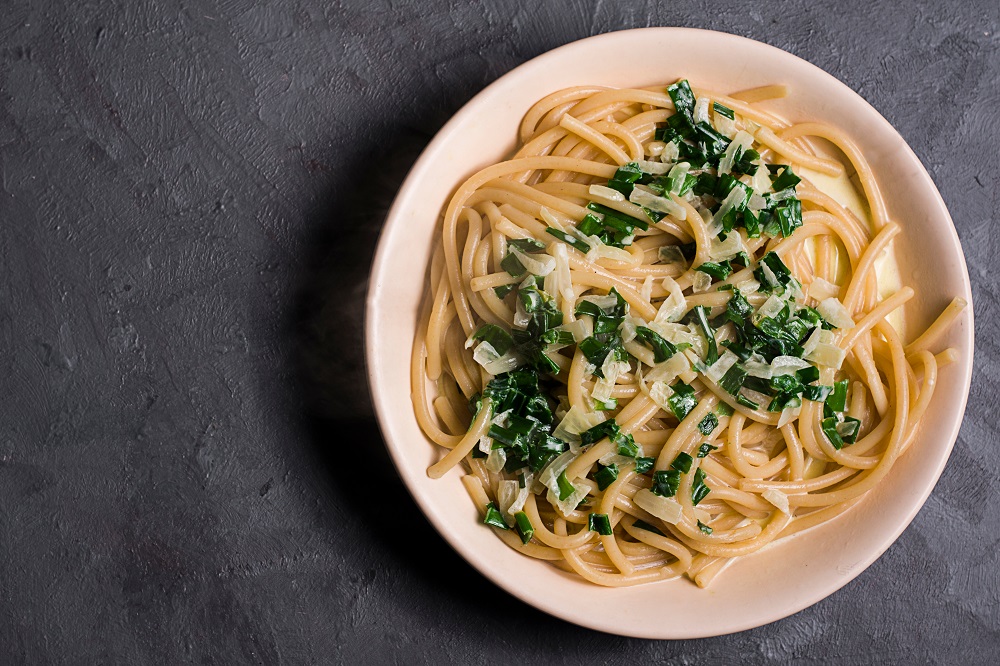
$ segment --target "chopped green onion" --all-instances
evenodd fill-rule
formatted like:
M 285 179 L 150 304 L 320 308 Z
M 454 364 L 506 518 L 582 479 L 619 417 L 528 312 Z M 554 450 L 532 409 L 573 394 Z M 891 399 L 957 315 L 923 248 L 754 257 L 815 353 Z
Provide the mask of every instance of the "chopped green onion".
M 697 523 L 698 528 L 706 535 L 710 535 L 713 533 L 713 529 L 709 526 L 705 524 L 698 520 Z
M 671 497 L 675 496 L 679 485 L 681 472 L 675 469 L 669 470 L 662 470 L 654 472 L 653 477 L 653 483 L 651 490 L 654 494 L 665 497 Z
M 728 369 L 724 376 L 719 380 L 719 387 L 726 391 L 732 395 L 737 396 L 747 377 L 748 373 L 740 364 L 736 363 Z
M 635 329 L 637 338 L 654 351 L 654 362 L 659 363 L 667 360 L 675 354 L 679 350 L 677 348 L 653 330 L 643 326 L 637 326 Z
M 640 519 L 638 519 L 633 523 L 633 527 L 654 533 L 661 536 L 665 536 L 664 532 L 652 525 Z
M 846 409 L 846 403 L 849 380 L 845 379 L 835 383 L 831 394 L 826 400 L 826 405 L 832 412 L 844 412 Z
M 719 449 L 720 447 L 712 445 L 706 442 L 701 444 L 698 450 L 697 457 L 700 458 L 704 458 L 708 456 L 711 452 Z
M 684 452 L 679 452 L 671 464 L 671 468 L 683 473 L 689 472 L 693 463 L 693 458 L 688 454 Z
M 668 87 L 667 92 L 670 97 L 677 112 L 689 119 L 693 118 L 693 114 L 695 103 L 695 98 L 687 79 L 678 82 Z
M 607 536 L 612 534 L 612 529 L 608 514 L 591 513 L 588 517 L 588 529 L 591 531 L 595 531 L 601 535 Z
M 639 448 L 632 435 L 628 434 L 626 435 L 620 435 L 615 439 L 618 455 L 635 458 L 639 452 Z
M 499 299 L 503 299 L 512 291 L 516 288 L 516 284 L 509 284 L 500 286 L 493 288 L 494 292 Z
M 697 404 L 694 388 L 680 381 L 671 387 L 673 392 L 668 399 L 668 403 L 671 409 L 678 421 L 683 421 L 690 412 Z
M 534 529 L 527 515 L 521 510 L 514 515 L 516 526 L 523 544 L 527 544 L 531 539 L 534 533 Z
M 557 483 L 559 491 L 558 494 L 559 500 L 563 501 L 569 498 L 576 490 L 575 486 L 569 481 L 564 470 L 557 479 Z
M 547 227 L 546 232 L 576 249 L 585 254 L 589 252 L 591 248 L 589 244 L 571 235 L 552 227 Z
M 715 364 L 719 357 L 717 343 L 713 330 L 708 321 L 708 309 L 704 306 L 697 306 L 692 309 L 696 320 L 706 340 L 708 346 L 708 350 L 705 361 L 709 365 Z
M 719 418 L 713 413 L 708 413 L 698 425 L 698 430 L 704 435 L 710 435 L 719 424 Z
M 790 166 L 786 166 L 783 170 L 772 182 L 772 188 L 776 193 L 789 188 L 795 187 L 801 180 L 792 170 Z
M 637 474 L 644 474 L 651 470 L 655 463 L 655 459 L 652 457 L 636 457 L 635 470 Z
M 696 270 L 707 274 L 718 280 L 724 280 L 732 274 L 733 270 L 729 262 L 725 261 L 720 263 L 710 262 L 705 262 L 698 266 Z
M 512 239 L 508 241 L 508 244 L 513 246 L 525 253 L 537 253 L 544 252 L 546 248 L 545 244 L 533 238 L 525 238 L 523 239 Z
M 497 507 L 492 501 L 486 507 L 485 511 L 484 524 L 505 530 L 510 529 L 503 518 L 501 513 Z
M 820 385 L 808 385 L 803 387 L 803 398 L 816 402 L 824 402 L 833 391 L 833 387 Z
M 603 466 L 595 473 L 594 478 L 598 484 L 598 488 L 603 491 L 618 478 L 619 472 L 618 465 L 613 463 L 607 466 Z
M 716 113 L 725 117 L 733 121 L 735 117 L 733 110 L 717 102 L 713 102 L 713 107 Z
M 501 261 L 501 268 L 511 275 L 517 277 L 522 275 L 527 271 L 523 265 L 514 254 L 510 253 Z
M 512 338 L 509 333 L 497 325 L 491 324 L 484 324 L 471 336 L 476 340 L 483 340 L 493 347 L 496 352 L 501 356 L 507 353 L 514 343 Z
M 579 434 L 583 445 L 587 445 L 592 444 L 606 437 L 615 442 L 621 434 L 621 430 L 614 418 L 611 418 Z
M 692 502 L 696 507 L 710 492 L 710 488 L 704 483 L 706 475 L 703 469 L 698 468 L 695 472 L 691 490 L 692 494 Z

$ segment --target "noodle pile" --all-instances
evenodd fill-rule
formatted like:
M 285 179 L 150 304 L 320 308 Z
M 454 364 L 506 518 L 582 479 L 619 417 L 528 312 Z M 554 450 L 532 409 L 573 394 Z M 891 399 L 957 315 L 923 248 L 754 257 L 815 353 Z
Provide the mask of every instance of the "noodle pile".
M 857 146 L 838 129 L 815 123 L 791 124 L 760 108 L 759 103 L 786 94 L 774 85 L 724 96 L 679 82 L 666 90 L 578 87 L 555 92 L 531 107 L 520 127 L 520 147 L 511 159 L 481 170 L 457 189 L 444 214 L 440 243 L 430 264 L 430 289 L 413 354 L 411 377 L 415 415 L 428 438 L 447 451 L 427 472 L 436 479 L 458 465 L 468 472 L 462 481 L 487 523 L 508 546 L 601 585 L 634 585 L 686 575 L 703 588 L 729 563 L 784 537 L 832 519 L 848 509 L 884 478 L 912 442 L 935 388 L 938 369 L 955 359 L 955 350 L 931 351 L 966 304 L 957 298 L 923 334 L 907 343 L 887 318 L 915 295 L 906 285 L 883 299 L 875 264 L 901 230 L 889 217 L 872 172 Z M 811 182 L 805 173 L 855 180 L 868 213 L 860 217 Z M 817 152 L 817 138 L 835 146 L 838 160 Z

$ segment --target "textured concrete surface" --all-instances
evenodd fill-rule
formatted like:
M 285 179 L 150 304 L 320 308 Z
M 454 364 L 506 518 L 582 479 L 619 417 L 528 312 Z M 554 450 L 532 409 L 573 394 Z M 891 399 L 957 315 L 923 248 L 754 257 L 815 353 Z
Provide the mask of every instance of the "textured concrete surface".
M 862 1 L 648 2 L 215 1 L 41 2 L 6 0 L 0 12 L 0 602 L 0 663 L 673 663 L 677 664 L 884 663 L 1000 663 L 1000 455 L 994 410 L 1000 382 L 997 186 L 1000 181 L 1000 5 L 994 0 L 899 3 Z M 683 25 L 731 31 L 784 48 L 830 71 L 868 99 L 896 126 L 930 170 L 950 208 L 967 251 L 977 307 L 977 370 L 964 427 L 945 475 L 915 522 L 880 560 L 838 594 L 786 620 L 738 635 L 693 642 L 649 642 L 605 636 L 552 619 L 495 589 L 448 549 L 411 503 L 388 462 L 364 389 L 360 334 L 366 273 L 384 211 L 417 152 L 460 105 L 494 78 L 545 50 L 597 32 L 649 25 Z M 373 485 L 345 473 L 345 464 L 369 470 Z

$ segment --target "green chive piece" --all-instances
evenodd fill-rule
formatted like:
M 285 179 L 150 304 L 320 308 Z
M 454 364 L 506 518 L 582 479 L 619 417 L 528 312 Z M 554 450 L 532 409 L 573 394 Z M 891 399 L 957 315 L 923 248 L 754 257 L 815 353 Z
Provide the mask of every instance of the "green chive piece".
M 703 523 L 699 520 L 697 523 L 698 528 L 706 535 L 711 535 L 713 532 L 713 528 Z
M 567 478 L 564 470 L 559 476 L 557 480 L 557 483 L 559 491 L 558 496 L 561 501 L 568 499 L 576 490 L 575 486 Z
M 603 466 L 595 473 L 594 478 L 598 484 L 598 488 L 603 491 L 618 478 L 619 472 L 617 464 L 612 463 L 611 465 Z
M 698 468 L 695 472 L 691 490 L 692 494 L 692 504 L 697 505 L 710 493 L 710 489 L 705 483 L 705 479 L 706 475 L 703 469 Z
M 532 538 L 534 531 L 534 529 L 528 517 L 523 511 L 520 511 L 515 514 L 515 524 L 523 544 L 527 544 Z
M 700 445 L 697 455 L 698 458 L 704 458 L 708 456 L 711 452 L 719 449 L 720 447 L 712 445 L 706 442 Z
M 501 513 L 494 503 L 490 502 L 486 507 L 485 511 L 484 524 L 504 530 L 510 529 L 503 519 Z
M 713 413 L 708 413 L 698 425 L 698 429 L 702 434 L 707 436 L 711 434 L 719 424 L 719 418 Z
M 609 517 L 607 514 L 591 513 L 588 517 L 588 529 L 592 531 L 596 531 L 598 534 L 607 536 L 612 534 L 612 529 Z

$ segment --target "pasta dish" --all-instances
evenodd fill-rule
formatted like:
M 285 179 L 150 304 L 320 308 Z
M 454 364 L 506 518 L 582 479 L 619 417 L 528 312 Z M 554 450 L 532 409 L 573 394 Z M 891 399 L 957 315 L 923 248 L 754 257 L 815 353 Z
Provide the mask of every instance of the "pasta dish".
M 510 159 L 483 169 L 458 186 L 444 213 L 411 365 L 412 400 L 420 428 L 444 452 L 427 471 L 435 479 L 457 467 L 485 525 L 510 547 L 603 586 L 626 586 L 685 576 L 704 588 L 733 560 L 844 513 L 881 482 L 915 437 L 934 391 L 939 369 L 957 359 L 955 350 L 935 347 L 966 304 L 957 298 L 919 335 L 906 338 L 902 307 L 915 293 L 893 273 L 892 246 L 902 227 L 890 217 L 873 173 L 854 141 L 836 127 L 810 122 L 790 123 L 766 110 L 765 102 L 788 93 L 781 85 L 722 95 L 681 82 L 646 90 L 579 87 L 557 91 L 534 104 L 521 123 L 518 149 Z

